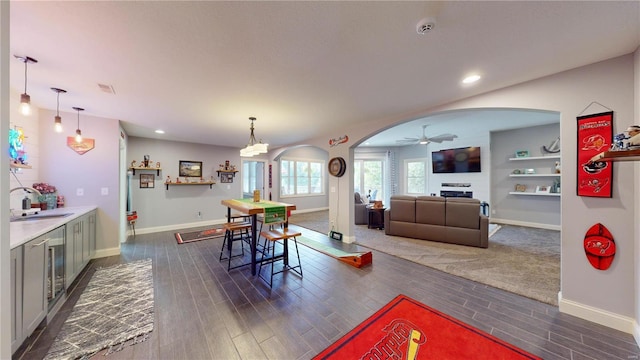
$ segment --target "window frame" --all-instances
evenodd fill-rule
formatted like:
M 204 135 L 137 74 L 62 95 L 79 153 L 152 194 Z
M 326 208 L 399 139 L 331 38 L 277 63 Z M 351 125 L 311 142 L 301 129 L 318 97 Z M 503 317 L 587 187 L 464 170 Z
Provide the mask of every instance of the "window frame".
M 297 158 L 287 158 L 283 157 L 280 160 L 279 172 L 280 171 L 279 181 L 280 197 L 285 198 L 305 197 L 314 196 L 326 196 L 325 186 L 326 188 L 326 161 L 319 159 Z M 293 162 L 293 174 L 286 177 L 287 178 L 294 181 L 294 194 L 282 194 L 283 184 L 283 180 L 285 177 L 282 172 L 284 168 L 283 162 Z M 298 193 L 298 176 L 297 172 L 298 168 L 298 163 L 306 163 L 309 170 L 306 177 L 308 185 L 307 186 L 308 193 Z M 311 172 L 312 164 L 319 164 L 320 170 L 320 192 L 314 193 L 312 192 L 313 184 L 312 180 L 317 178 L 311 176 Z
M 423 195 L 428 194 L 429 184 L 429 180 L 428 182 L 429 176 L 429 160 L 427 156 L 423 158 L 416 158 L 404 159 L 403 169 L 404 171 L 403 177 L 404 193 L 407 195 Z M 423 191 L 418 193 L 414 192 L 409 192 L 409 163 L 422 163 L 424 167 L 424 186 Z

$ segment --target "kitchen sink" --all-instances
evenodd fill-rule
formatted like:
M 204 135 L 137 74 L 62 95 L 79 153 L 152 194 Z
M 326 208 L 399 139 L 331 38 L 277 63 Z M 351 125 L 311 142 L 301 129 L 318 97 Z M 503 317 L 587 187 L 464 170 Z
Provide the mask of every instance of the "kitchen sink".
M 59 213 L 55 214 L 39 214 L 23 216 L 13 217 L 10 218 L 10 222 L 31 221 L 42 220 L 46 219 L 59 218 L 66 217 L 70 215 L 72 215 L 72 213 Z

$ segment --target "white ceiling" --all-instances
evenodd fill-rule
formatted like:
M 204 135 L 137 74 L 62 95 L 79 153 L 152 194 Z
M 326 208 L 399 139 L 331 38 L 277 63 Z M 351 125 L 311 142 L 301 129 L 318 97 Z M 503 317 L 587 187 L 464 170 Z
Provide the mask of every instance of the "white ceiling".
M 240 147 L 248 141 L 249 116 L 256 116 L 256 136 L 275 147 L 300 142 L 325 134 L 336 135 L 331 129 L 342 128 L 347 124 L 365 126 L 371 120 L 395 117 L 536 78 L 633 52 L 640 44 L 640 2 L 517 1 L 503 2 L 310 2 L 114 1 L 94 2 L 58 1 L 11 1 L 11 54 L 33 57 L 40 62 L 28 66 L 28 91 L 34 104 L 46 109 L 56 109 L 56 94 L 49 89 L 56 86 L 69 91 L 59 99 L 67 132 L 75 131 L 73 106 L 84 107 L 86 115 L 122 120 L 128 135 Z M 10 68 L 10 86 L 18 93 L 24 90 L 24 63 L 14 59 Z M 423 36 L 416 33 L 417 22 L 426 17 L 434 17 L 436 28 Z M 421 134 L 421 124 L 430 122 L 422 119 L 404 131 L 393 134 L 399 138 Z M 473 86 L 460 86 L 461 78 L 475 71 L 484 77 Z M 113 86 L 115 94 L 104 93 L 97 84 Z M 82 123 L 84 135 L 91 136 L 91 124 Z M 152 133 L 159 127 L 167 132 L 161 136 Z

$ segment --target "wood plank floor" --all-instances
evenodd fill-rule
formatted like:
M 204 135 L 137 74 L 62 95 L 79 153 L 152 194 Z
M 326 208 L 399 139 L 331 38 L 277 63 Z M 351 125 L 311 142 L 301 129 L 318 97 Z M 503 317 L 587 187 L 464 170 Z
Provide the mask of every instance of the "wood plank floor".
M 555 307 L 375 251 L 372 265 L 358 269 L 300 245 L 304 279 L 292 273 L 276 275 L 272 290 L 261 280 L 252 276 L 248 267 L 226 272 L 226 264 L 218 261 L 222 238 L 178 245 L 172 231 L 135 236 L 122 245 L 121 255 L 93 260 L 72 287 L 69 298 L 52 322 L 31 337 L 15 355 L 13 359 L 42 359 L 56 335 L 96 268 L 148 258 L 153 260 L 155 311 L 154 330 L 147 341 L 109 355 L 106 359 L 309 359 L 335 341 L 399 294 L 404 294 L 526 350 L 545 359 L 639 359 L 640 351 L 632 336 L 561 313 Z M 325 235 L 301 228 L 305 237 L 331 242 Z M 336 243 L 348 250 L 350 245 Z M 103 359 L 101 353 L 93 358 Z

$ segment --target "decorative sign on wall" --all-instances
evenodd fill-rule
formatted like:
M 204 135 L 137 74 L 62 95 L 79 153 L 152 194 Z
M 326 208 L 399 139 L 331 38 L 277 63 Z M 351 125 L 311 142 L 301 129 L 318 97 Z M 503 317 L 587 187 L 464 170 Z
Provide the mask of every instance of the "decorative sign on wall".
M 350 139 L 347 137 L 349 136 L 345 135 L 338 138 L 330 139 L 329 142 L 330 147 L 333 147 L 340 144 L 345 143 Z
M 613 164 L 610 162 L 596 161 L 592 162 L 591 158 L 610 147 L 613 134 L 612 122 L 613 120 L 613 111 L 603 113 L 581 116 L 577 118 L 577 194 L 578 196 L 601 197 L 612 197 L 612 182 Z
M 82 155 L 91 150 L 95 148 L 95 139 L 83 137 L 82 142 L 77 142 L 75 137 L 69 137 L 67 139 L 67 146 L 79 154 Z
M 599 270 L 605 270 L 609 268 L 613 262 L 616 251 L 616 247 L 614 239 L 609 230 L 602 223 L 597 223 L 589 228 L 584 238 L 584 249 L 588 260 L 593 267 Z

